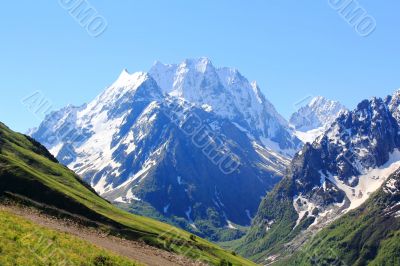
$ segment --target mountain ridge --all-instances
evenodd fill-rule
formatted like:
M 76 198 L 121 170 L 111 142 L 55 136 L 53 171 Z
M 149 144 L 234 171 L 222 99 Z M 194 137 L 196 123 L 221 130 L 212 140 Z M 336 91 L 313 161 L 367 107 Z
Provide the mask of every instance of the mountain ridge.
M 291 241 L 302 232 L 319 224 L 328 223 L 365 202 L 383 183 L 389 174 L 400 167 L 399 143 L 399 126 L 392 114 L 398 107 L 389 109 L 386 101 L 379 98 L 374 98 L 362 101 L 353 111 L 342 113 L 328 129 L 311 144 L 307 143 L 301 151 L 297 153 L 290 165 L 287 175 L 266 197 L 261 204 L 252 226 L 243 243 L 238 249 L 239 253 L 260 261 L 280 253 L 280 247 Z
M 397 265 L 400 261 L 399 257 L 400 229 L 400 169 L 397 169 L 394 173 L 389 176 L 381 188 L 377 191 L 364 203 L 358 208 L 346 214 L 325 228 L 306 244 L 302 249 L 297 251 L 293 254 L 289 254 L 287 258 L 282 259 L 272 265 L 308 265 L 313 263 L 343 265 Z
M 187 59 L 179 64 L 171 65 L 167 65 L 157 62 L 149 71 L 150 75 L 155 79 L 165 93 L 177 97 L 181 97 L 200 106 L 205 104 L 211 106 L 213 111 L 218 115 L 231 120 L 249 131 L 265 145 L 270 145 L 262 138 L 269 138 L 279 146 L 282 151 L 292 155 L 299 142 L 292 133 L 287 122 L 276 110 L 261 92 L 256 83 L 251 83 L 236 69 L 229 68 L 225 67 L 221 68 L 215 68 L 209 58 L 201 58 L 199 59 Z M 278 134 L 284 134 L 284 139 L 279 139 Z M 269 146 L 269 148 L 274 148 L 274 146 Z

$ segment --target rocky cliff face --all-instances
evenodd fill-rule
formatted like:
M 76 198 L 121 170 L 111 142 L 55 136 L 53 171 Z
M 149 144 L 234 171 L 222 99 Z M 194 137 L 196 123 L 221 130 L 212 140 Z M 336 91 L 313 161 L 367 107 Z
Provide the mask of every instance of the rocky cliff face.
M 378 191 L 371 195 L 371 198 L 359 207 L 333 222 L 329 227 L 325 228 L 299 250 L 285 254 L 288 257 L 278 259 L 277 265 L 304 265 L 315 264 L 324 265 L 328 264 L 341 265 L 397 265 L 399 261 L 398 253 L 400 242 L 400 170 L 396 170 L 393 174 L 389 176 L 382 186 Z
M 361 102 L 354 111 L 342 113 L 326 131 L 311 144 L 306 144 L 292 161 L 287 175 L 262 202 L 249 234 L 246 238 L 246 243 L 241 250 L 243 254 L 256 256 L 260 259 L 277 252 L 276 247 L 288 242 L 312 225 L 323 224 L 339 217 L 344 213 L 356 208 L 366 201 L 372 193 L 381 187 L 387 177 L 400 166 L 400 145 L 399 124 L 395 118 L 397 109 L 392 101 L 393 97 L 389 97 L 385 100 L 375 98 Z
M 341 113 L 347 111 L 347 110 L 343 105 L 336 101 L 329 100 L 323 97 L 319 96 L 313 98 L 307 105 L 302 107 L 296 112 L 291 116 L 290 121 L 291 126 L 295 128 L 296 132 L 296 136 L 301 139 L 305 143 L 311 143 L 329 127 Z
M 292 156 L 301 143 L 294 135 L 288 124 L 282 116 L 276 111 L 274 107 L 264 96 L 255 82 L 251 83 L 235 69 L 229 68 L 216 68 L 209 59 L 205 58 L 186 60 L 179 64 L 175 65 L 165 65 L 159 62 L 154 65 L 149 73 L 155 79 L 162 89 L 163 92 L 172 96 L 184 99 L 214 113 L 223 118 L 228 119 L 247 131 L 265 146 L 286 155 Z

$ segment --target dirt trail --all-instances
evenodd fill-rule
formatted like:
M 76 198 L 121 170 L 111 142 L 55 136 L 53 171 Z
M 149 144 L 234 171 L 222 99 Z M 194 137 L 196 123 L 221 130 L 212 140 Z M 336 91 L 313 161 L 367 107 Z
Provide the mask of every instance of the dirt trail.
M 131 241 L 108 235 L 95 229 L 82 226 L 72 221 L 56 219 L 50 216 L 41 213 L 34 209 L 16 206 L 6 206 L 0 205 L 0 210 L 5 210 L 15 214 L 33 222 L 34 223 L 47 228 L 71 234 L 89 242 L 97 246 L 108 250 L 125 257 L 130 258 L 142 264 L 153 266 L 168 266 L 205 265 L 202 263 L 196 263 L 184 257 L 162 250 L 149 246 L 144 243 L 133 241 Z

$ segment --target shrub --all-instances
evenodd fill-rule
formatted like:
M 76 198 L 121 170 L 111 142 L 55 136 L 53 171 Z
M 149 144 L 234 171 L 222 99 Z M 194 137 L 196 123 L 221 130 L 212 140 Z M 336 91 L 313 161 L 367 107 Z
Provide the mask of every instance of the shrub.
M 191 233 L 190 238 L 191 240 L 195 242 L 196 242 L 196 236 L 192 234 Z
M 224 259 L 222 259 L 219 264 L 219 266 L 232 266 L 232 263 Z
M 100 255 L 100 256 L 95 257 L 94 261 L 93 262 L 94 265 L 97 266 L 112 266 L 114 265 L 110 259 L 110 258 L 103 256 Z

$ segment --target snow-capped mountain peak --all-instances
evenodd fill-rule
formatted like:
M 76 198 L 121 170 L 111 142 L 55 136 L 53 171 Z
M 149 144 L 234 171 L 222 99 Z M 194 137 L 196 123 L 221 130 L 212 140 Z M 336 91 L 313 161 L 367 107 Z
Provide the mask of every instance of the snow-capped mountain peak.
M 189 69 L 193 69 L 193 68 L 198 72 L 204 73 L 209 69 L 214 69 L 214 67 L 210 59 L 206 57 L 202 57 L 198 59 L 187 59 L 183 61 L 180 65 L 180 67 Z
M 306 131 L 318 128 L 324 126 L 328 126 L 337 118 L 341 111 L 347 110 L 343 105 L 336 101 L 329 100 L 321 96 L 317 96 L 312 99 L 307 105 L 302 107 L 295 113 L 290 117 L 290 122 L 297 130 Z
M 88 105 L 88 109 L 93 110 L 94 107 L 98 109 L 105 108 L 110 109 L 120 107 L 118 108 L 123 108 L 127 103 L 134 101 L 142 100 L 144 101 L 159 100 L 163 97 L 163 93 L 157 84 L 154 80 L 148 73 L 142 72 L 137 72 L 130 74 L 125 70 L 123 70 L 116 81 L 94 100 Z
M 296 135 L 304 142 L 311 142 L 318 136 L 328 127 L 332 124 L 335 119 L 343 112 L 347 110 L 343 105 L 336 101 L 329 100 L 321 96 L 313 97 L 310 102 L 305 106 L 301 107 L 298 111 L 293 114 L 290 119 L 290 124 L 297 130 Z
M 81 107 L 69 107 L 54 113 L 41 124 L 38 130 L 32 132 L 32 136 L 45 144 L 59 160 L 77 173 L 97 191 L 111 201 L 137 207 L 149 206 L 153 212 L 170 218 L 179 217 L 187 220 L 189 230 L 196 229 L 195 224 L 210 220 L 207 212 L 211 209 L 217 214 L 216 227 L 224 227 L 231 222 L 240 225 L 248 225 L 248 217 L 256 212 L 261 196 L 279 180 L 288 162 L 287 158 L 270 149 L 260 141 L 262 135 L 268 144 L 281 141 L 282 145 L 289 145 L 292 137 L 273 112 L 273 105 L 269 106 L 258 88 L 256 95 L 252 86 L 238 71 L 225 69 L 221 73 L 212 65 L 210 60 L 202 58 L 197 60 L 186 60 L 178 65 L 155 64 L 150 74 L 141 72 L 130 74 L 127 70 L 122 71 L 117 80 L 90 103 Z M 240 165 L 240 169 L 232 167 L 235 171 L 229 171 L 233 164 Z M 49 136 L 57 136 L 50 142 L 45 140 Z M 199 227 L 197 233 L 209 233 L 203 230 Z
M 327 100 L 325 97 L 321 96 L 317 96 L 315 97 L 310 101 L 309 106 L 312 108 L 318 108 L 320 106 L 328 104 L 326 103 L 330 104 L 334 104 L 337 102 Z
M 171 90 L 172 84 L 174 84 L 175 74 L 177 70 L 178 66 L 179 65 L 173 64 L 164 64 L 159 61 L 156 61 L 152 67 L 149 72 L 151 76 L 155 79 L 162 90 L 164 94 L 169 94 Z
M 389 110 L 393 113 L 393 117 L 400 123 L 400 89 L 397 89 L 392 95 L 387 97 L 385 100 L 385 101 L 388 106 Z
M 142 72 L 137 72 L 130 74 L 125 68 L 121 73 L 116 81 L 107 89 L 105 91 L 103 94 L 104 98 L 111 95 L 118 96 L 129 91 L 133 92 L 137 90 L 146 80 L 152 79 L 152 78 L 148 73 Z
M 192 103 L 200 107 L 205 106 L 219 116 L 230 120 L 249 132 L 255 138 L 270 148 L 282 152 L 287 155 L 294 153 L 299 141 L 293 134 L 286 121 L 278 113 L 273 106 L 265 97 L 257 85 L 249 82 L 237 69 L 225 67 L 220 68 L 216 68 L 208 58 L 201 58 L 197 59 L 187 59 L 179 64 L 171 64 L 167 65 L 157 62 L 148 73 L 156 80 L 164 92 L 173 97 L 183 98 L 187 101 Z

